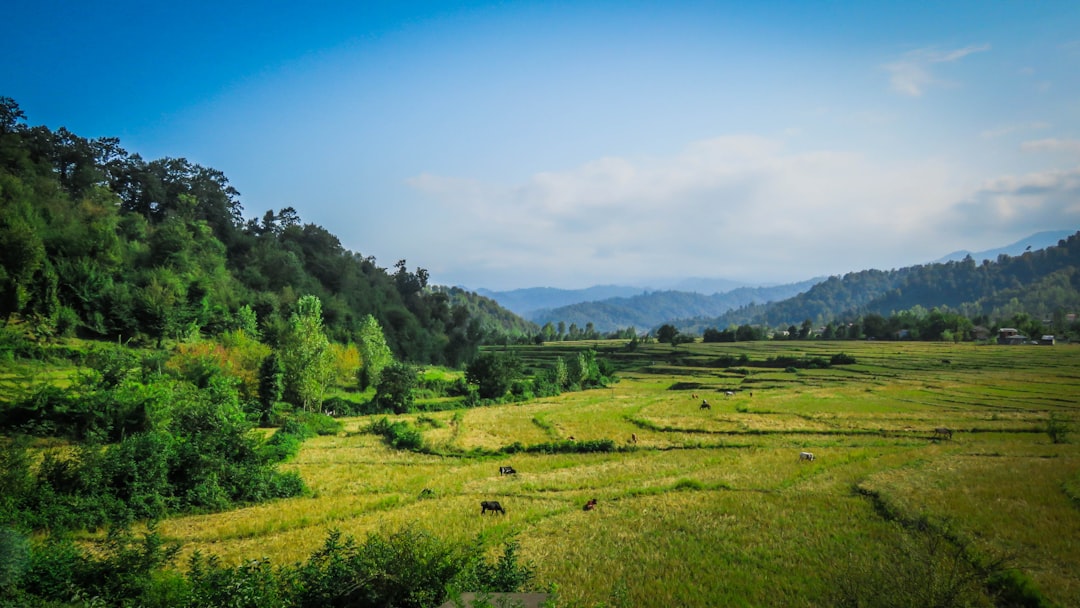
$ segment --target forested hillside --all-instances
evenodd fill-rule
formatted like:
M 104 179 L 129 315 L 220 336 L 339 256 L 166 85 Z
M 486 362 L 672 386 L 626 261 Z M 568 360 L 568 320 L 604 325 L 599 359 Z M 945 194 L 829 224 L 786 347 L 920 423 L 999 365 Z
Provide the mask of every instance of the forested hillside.
M 154 343 L 201 334 L 213 335 L 254 322 L 266 341 L 273 344 L 300 297 L 308 293 L 321 299 L 326 331 L 334 341 L 354 341 L 366 316 L 371 314 L 383 328 L 387 342 L 400 359 L 460 365 L 479 342 L 530 330 L 529 325 L 485 298 L 429 288 L 425 269 L 409 270 L 404 259 L 396 263 L 392 272 L 377 265 L 375 258 L 345 249 L 337 237 L 321 226 L 303 222 L 294 208 L 267 211 L 257 219 L 244 217 L 239 194 L 222 172 L 177 157 L 148 161 L 123 149 L 116 138 L 85 139 L 63 128 L 53 131 L 43 126 L 26 126 L 23 113 L 14 100 L 0 97 L 0 314 L 6 320 L 21 320 L 39 337 L 66 335 Z
M 887 316 L 916 307 L 948 309 L 970 318 L 1004 319 L 1020 313 L 1039 318 L 1049 318 L 1080 310 L 1080 233 L 1076 233 L 1054 246 L 1013 257 L 1001 255 L 995 260 L 977 264 L 970 257 L 960 261 L 923 265 L 888 271 L 868 270 L 830 277 L 804 293 L 784 301 L 763 305 L 749 305 L 708 321 L 710 325 L 721 327 L 744 324 L 778 327 L 810 320 L 816 324 L 856 318 L 868 314 Z

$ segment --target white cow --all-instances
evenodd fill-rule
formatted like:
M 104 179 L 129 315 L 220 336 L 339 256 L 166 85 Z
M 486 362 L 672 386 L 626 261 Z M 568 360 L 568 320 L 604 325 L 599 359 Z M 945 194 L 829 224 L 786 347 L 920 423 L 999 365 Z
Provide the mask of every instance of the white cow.
M 809 461 L 815 461 L 815 457 L 813 453 L 804 451 L 799 453 L 799 462 L 804 460 Z

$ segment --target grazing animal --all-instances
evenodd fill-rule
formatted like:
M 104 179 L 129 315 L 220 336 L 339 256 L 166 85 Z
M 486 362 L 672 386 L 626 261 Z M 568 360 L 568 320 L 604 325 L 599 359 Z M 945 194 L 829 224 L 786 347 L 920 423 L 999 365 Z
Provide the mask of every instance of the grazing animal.
M 481 506 L 482 508 L 481 515 L 484 515 L 487 511 L 491 511 L 494 513 L 500 513 L 505 514 L 506 512 L 504 508 L 500 504 L 498 501 L 481 501 Z
M 943 437 L 951 440 L 953 433 L 951 429 L 944 427 L 939 427 L 934 429 L 934 437 Z
M 941 362 L 946 365 L 951 364 L 951 360 L 949 359 L 942 359 Z
M 429 498 L 434 496 L 434 492 L 429 488 L 425 488 L 419 493 L 418 498 L 422 499 L 425 498 Z
M 632 433 L 631 438 L 631 442 L 635 444 L 637 443 L 637 439 L 636 434 Z
M 584 505 L 583 510 L 588 511 L 594 510 L 597 504 L 597 499 L 591 499 Z
M 729 390 L 724 392 L 725 396 L 730 397 L 735 395 L 735 393 L 734 392 Z
M 799 461 L 809 461 L 811 462 L 815 460 L 815 457 L 813 453 L 802 451 L 799 455 Z
M 513 467 L 509 466 L 500 466 L 499 471 L 500 475 L 512 475 L 517 473 Z
M 697 398 L 697 397 L 696 393 L 693 393 L 692 396 L 692 398 L 696 400 Z
M 703 400 L 701 404 L 699 409 L 710 409 L 711 411 L 711 405 L 706 401 L 708 400 Z
M 568 439 L 570 441 L 576 441 L 575 437 L 573 436 L 569 436 Z

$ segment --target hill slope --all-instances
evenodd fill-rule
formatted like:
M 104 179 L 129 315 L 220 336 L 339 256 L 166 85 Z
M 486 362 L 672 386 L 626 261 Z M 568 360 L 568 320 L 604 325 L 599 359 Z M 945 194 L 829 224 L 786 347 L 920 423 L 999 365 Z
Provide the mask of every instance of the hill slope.
M 806 318 L 817 324 L 869 314 L 887 315 L 919 306 L 925 308 L 948 307 L 970 317 L 986 316 L 998 319 L 1021 311 L 1035 317 L 1080 310 L 1080 231 L 1061 241 L 1055 246 L 1014 257 L 1002 255 L 995 261 L 978 264 L 972 259 L 916 266 L 891 271 L 867 270 L 831 277 L 803 293 L 787 300 L 766 305 L 751 305 L 708 320 L 708 325 L 715 327 L 745 324 L 779 327 L 802 323 Z M 700 319 L 693 322 L 684 320 L 678 323 L 681 329 L 701 324 Z
M 367 314 L 379 321 L 388 343 L 399 359 L 455 365 L 489 335 L 476 331 L 477 324 L 494 333 L 514 332 L 529 325 L 493 303 L 473 305 L 427 286 L 428 272 L 421 267 L 409 272 L 403 259 L 392 272 L 378 266 L 374 258 L 344 249 L 338 238 L 321 226 L 303 223 L 295 209 L 267 210 L 260 219 L 244 219 L 238 193 L 221 172 L 176 157 L 147 161 L 123 149 L 115 138 L 84 139 L 62 128 L 28 127 L 16 102 L 0 96 L 0 319 L 22 318 L 39 337 L 76 334 L 88 338 L 164 343 L 241 328 L 259 332 L 271 345 L 277 339 L 299 297 L 308 293 L 320 298 L 327 334 L 341 342 L 355 341 Z
M 594 302 L 585 302 L 553 309 L 536 311 L 527 316 L 537 324 L 564 322 L 581 326 L 592 323 L 597 331 L 606 332 L 631 327 L 647 329 L 674 319 L 698 316 L 714 316 L 747 304 L 781 300 L 802 292 L 817 283 L 821 279 L 813 279 L 802 282 L 772 287 L 741 287 L 728 292 L 709 295 L 679 291 L 666 291 L 652 292 L 625 298 L 615 298 Z

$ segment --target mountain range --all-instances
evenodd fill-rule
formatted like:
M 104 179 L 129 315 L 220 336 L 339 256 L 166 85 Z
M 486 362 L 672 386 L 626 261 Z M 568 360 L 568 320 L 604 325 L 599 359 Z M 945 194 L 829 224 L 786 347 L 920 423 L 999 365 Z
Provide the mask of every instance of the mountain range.
M 959 250 L 942 257 L 928 265 L 889 271 L 868 270 L 851 272 L 843 277 L 821 277 L 795 283 L 770 286 L 752 286 L 724 279 L 695 278 L 672 282 L 674 289 L 654 290 L 642 287 L 607 285 L 571 290 L 548 287 L 527 288 L 508 291 L 477 290 L 478 294 L 494 300 L 504 307 L 538 325 L 561 322 L 582 327 L 591 324 L 597 332 L 607 332 L 630 327 L 647 330 L 668 322 L 675 322 L 683 332 L 699 332 L 708 327 L 724 327 L 732 323 L 793 323 L 854 311 L 884 296 L 886 291 L 894 289 L 915 269 L 929 268 L 936 264 L 959 263 L 969 257 L 976 263 L 987 261 L 996 262 L 1000 256 L 1014 257 L 1056 245 L 1074 233 L 1068 230 L 1038 232 L 999 248 L 976 252 Z M 826 299 L 830 304 L 815 307 L 805 304 L 804 299 Z M 938 304 L 929 301 L 919 304 L 932 307 Z M 770 315 L 763 313 L 767 309 L 774 312 Z M 813 291 L 820 284 L 827 284 Z

